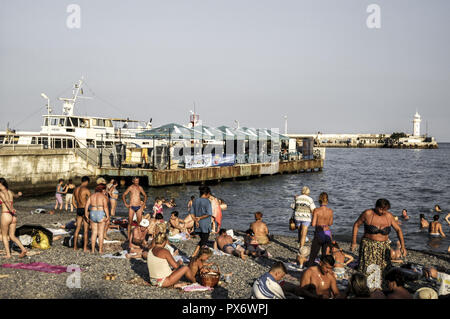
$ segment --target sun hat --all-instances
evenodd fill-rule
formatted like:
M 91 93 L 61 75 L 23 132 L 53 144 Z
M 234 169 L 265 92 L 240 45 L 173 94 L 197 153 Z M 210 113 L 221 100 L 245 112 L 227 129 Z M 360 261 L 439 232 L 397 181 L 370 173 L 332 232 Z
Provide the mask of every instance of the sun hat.
M 436 291 L 434 289 L 427 287 L 422 287 L 415 292 L 413 298 L 416 299 L 438 299 L 438 295 Z
M 150 223 L 149 223 L 148 219 L 142 219 L 139 225 L 143 227 L 148 227 Z

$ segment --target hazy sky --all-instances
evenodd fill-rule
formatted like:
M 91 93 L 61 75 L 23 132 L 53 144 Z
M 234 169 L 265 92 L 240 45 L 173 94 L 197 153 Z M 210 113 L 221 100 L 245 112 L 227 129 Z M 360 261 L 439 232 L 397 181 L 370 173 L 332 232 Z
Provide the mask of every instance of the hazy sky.
M 450 141 L 450 1 L 446 0 L 308 0 L 178 0 L 136 1 L 64 0 L 44 1 L 1 0 L 0 8 L 0 130 L 5 130 L 8 121 L 14 129 L 39 130 L 46 102 L 39 94 L 43 91 L 49 96 L 56 112 L 62 113 L 58 97 L 70 95 L 72 85 L 83 75 L 97 98 L 80 102 L 75 113 L 129 118 L 144 120 L 152 118 L 155 126 L 171 122 L 186 123 L 194 101 L 204 124 L 215 126 L 226 125 L 233 126 L 236 118 L 242 126 L 284 129 L 284 115 L 288 115 L 289 133 L 390 133 L 397 131 L 412 133 L 412 118 L 417 108 L 423 119 L 422 133 L 428 121 L 428 133 L 441 141 Z M 369 29 L 366 24 L 368 5 L 375 3 L 381 7 L 381 29 Z M 81 9 L 81 29 L 69 29 L 65 23 L 69 15 L 66 11 L 69 4 L 78 4 Z M 93 95 L 86 88 L 85 95 Z

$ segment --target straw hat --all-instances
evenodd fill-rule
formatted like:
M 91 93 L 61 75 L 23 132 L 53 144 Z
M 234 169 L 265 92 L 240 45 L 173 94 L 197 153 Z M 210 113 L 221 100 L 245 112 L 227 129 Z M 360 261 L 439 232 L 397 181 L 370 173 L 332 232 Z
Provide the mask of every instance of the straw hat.
M 422 287 L 415 292 L 413 298 L 416 299 L 438 299 L 438 295 L 434 289 L 427 287 Z

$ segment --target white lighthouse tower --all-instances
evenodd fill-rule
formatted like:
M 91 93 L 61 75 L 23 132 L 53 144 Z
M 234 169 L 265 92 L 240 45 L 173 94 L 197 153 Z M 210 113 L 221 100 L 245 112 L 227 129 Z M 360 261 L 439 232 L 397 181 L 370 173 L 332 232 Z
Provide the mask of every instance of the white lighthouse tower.
M 419 137 L 420 135 L 420 126 L 421 118 L 417 111 L 416 112 L 413 119 L 413 136 L 415 137 Z

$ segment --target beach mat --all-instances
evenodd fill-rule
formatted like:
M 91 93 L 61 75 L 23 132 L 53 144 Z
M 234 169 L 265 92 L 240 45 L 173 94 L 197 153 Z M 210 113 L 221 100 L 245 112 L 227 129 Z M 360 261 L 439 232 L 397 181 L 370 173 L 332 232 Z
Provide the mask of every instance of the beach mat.
M 48 273 L 53 273 L 58 274 L 67 272 L 67 266 L 50 265 L 50 264 L 39 262 L 33 262 L 35 263 L 24 264 L 26 263 L 7 264 L 3 264 L 2 267 L 6 268 L 21 269 L 30 270 Z

